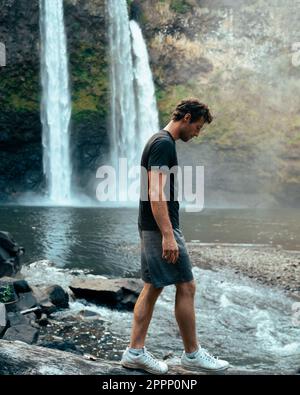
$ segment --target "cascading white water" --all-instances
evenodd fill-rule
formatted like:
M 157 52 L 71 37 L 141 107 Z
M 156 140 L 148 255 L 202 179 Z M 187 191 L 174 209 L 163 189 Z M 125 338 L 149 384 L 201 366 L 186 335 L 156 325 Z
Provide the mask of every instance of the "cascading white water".
M 129 19 L 126 0 L 107 0 L 107 9 L 109 21 L 110 56 L 111 64 L 111 79 L 110 83 L 111 89 L 111 154 L 112 164 L 117 167 L 120 158 L 127 158 L 127 163 L 129 169 L 140 164 L 140 159 L 143 147 L 149 137 L 154 133 L 158 131 L 159 126 L 154 87 L 148 56 L 146 45 L 139 27 L 137 23 L 133 21 L 129 22 Z
M 127 162 L 129 167 L 136 164 L 136 151 L 137 143 L 135 134 L 136 112 L 134 90 L 134 75 L 132 57 L 131 41 L 129 23 L 129 19 L 126 0 L 107 0 L 107 6 L 109 21 L 110 56 L 111 66 L 111 77 L 110 81 L 111 85 L 111 154 L 112 164 L 116 166 L 120 157 L 127 158 Z
M 63 0 L 40 0 L 40 19 L 41 41 L 41 75 L 42 89 L 41 118 L 43 129 L 43 159 L 44 171 L 47 182 L 47 191 L 50 201 L 55 204 L 69 204 L 71 199 L 71 164 L 69 144 L 69 128 L 71 113 L 71 102 L 69 84 L 68 61 L 65 29 L 64 23 Z
M 132 38 L 132 46 L 134 57 L 134 73 L 136 89 L 137 122 L 138 140 L 137 154 L 140 155 L 144 145 L 151 135 L 159 130 L 159 122 L 155 94 L 155 90 L 149 62 L 147 47 L 140 28 L 135 20 L 130 21 L 130 26 Z

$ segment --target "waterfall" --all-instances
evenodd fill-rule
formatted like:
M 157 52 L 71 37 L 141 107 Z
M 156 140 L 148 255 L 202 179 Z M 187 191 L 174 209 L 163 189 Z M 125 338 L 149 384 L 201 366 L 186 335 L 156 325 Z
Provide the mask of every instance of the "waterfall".
M 146 44 L 139 26 L 134 20 L 130 21 L 130 26 L 132 38 L 132 46 L 134 57 L 134 75 L 136 88 L 137 122 L 137 128 L 139 143 L 137 149 L 138 150 L 137 154 L 140 155 L 144 145 L 151 135 L 159 130 L 159 122 L 155 95 L 155 91 Z
M 128 162 L 129 167 L 135 164 L 137 159 L 136 154 L 137 144 L 135 132 L 136 118 L 136 110 L 134 90 L 134 76 L 129 19 L 126 0 L 108 0 L 107 6 L 109 18 L 110 59 L 111 61 L 111 76 L 110 80 L 111 86 L 111 152 L 112 164 L 116 166 L 120 157 L 126 157 Z
M 107 0 L 107 10 L 109 21 L 110 56 L 111 64 L 111 73 L 110 77 L 111 95 L 111 155 L 112 163 L 116 166 L 120 157 L 127 158 L 128 169 L 132 166 L 139 166 L 142 150 L 145 143 L 152 134 L 158 131 L 159 127 L 153 80 L 149 64 L 147 49 L 140 29 L 137 23 L 133 21 L 129 22 L 129 19 L 126 0 Z
M 41 41 L 41 80 L 42 86 L 41 119 L 43 131 L 42 144 L 43 142 L 43 159 L 44 171 L 47 183 L 47 190 L 48 196 L 51 202 L 57 204 L 66 204 L 70 203 L 71 197 L 71 164 L 69 144 L 69 126 L 71 114 L 71 102 L 69 84 L 68 63 L 66 37 L 64 23 L 63 0 L 40 0 L 40 19 Z

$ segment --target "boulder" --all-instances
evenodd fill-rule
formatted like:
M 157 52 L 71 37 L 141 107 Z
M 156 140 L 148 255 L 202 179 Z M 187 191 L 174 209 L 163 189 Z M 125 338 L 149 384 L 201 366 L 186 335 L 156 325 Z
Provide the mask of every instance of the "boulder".
M 73 280 L 69 287 L 77 298 L 83 298 L 98 304 L 106 305 L 110 307 L 123 309 L 132 310 L 143 287 L 143 282 L 138 279 L 129 278 L 119 279 L 88 278 L 86 279 L 77 279 Z
M 63 289 L 63 288 L 57 285 L 53 285 L 49 286 L 44 286 L 42 287 L 32 286 L 33 293 L 37 301 L 41 308 L 41 312 L 48 315 L 54 312 L 59 308 L 68 308 L 68 303 L 69 297 L 67 293 Z
M 5 231 L 0 231 L 0 278 L 6 276 L 14 276 L 21 271 L 21 261 L 20 257 L 24 254 L 24 248 L 19 246 L 10 233 Z
M 41 309 L 41 313 L 45 313 L 48 315 L 56 311 L 56 308 L 54 304 L 50 301 L 49 297 L 45 291 L 44 292 L 44 287 L 40 287 L 32 286 L 33 293 Z
M 40 326 L 47 326 L 49 323 L 47 315 L 44 312 L 38 320 L 39 321 L 37 321 Z
M 69 298 L 68 293 L 64 291 L 64 290 L 61 286 L 57 285 L 51 285 L 53 286 L 46 287 L 45 291 L 49 296 L 50 301 L 57 307 L 62 308 L 67 308 L 69 307 L 68 302 L 69 302 Z
M 19 324 L 21 325 L 16 325 L 12 327 L 8 328 L 3 337 L 4 340 L 8 340 L 12 341 L 17 340 L 30 344 L 32 344 L 36 342 L 38 338 L 39 333 L 38 329 L 34 328 L 31 326 L 27 324 Z
M 2 303 L 0 303 L 0 338 L 1 336 L 5 330 L 7 326 L 7 315 L 5 305 Z

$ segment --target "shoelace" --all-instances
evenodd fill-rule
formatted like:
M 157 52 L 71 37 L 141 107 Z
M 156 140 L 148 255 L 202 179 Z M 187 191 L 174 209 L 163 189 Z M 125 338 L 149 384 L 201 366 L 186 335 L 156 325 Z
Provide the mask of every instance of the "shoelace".
M 146 356 L 147 360 L 149 360 L 152 365 L 154 364 L 155 366 L 159 366 L 159 362 L 155 357 L 153 354 L 146 350 L 146 347 L 145 350 L 143 351 L 145 351 L 144 355 Z
M 207 358 L 205 359 L 214 363 L 216 363 L 219 359 L 219 357 L 216 357 L 210 354 L 209 354 L 208 350 L 204 349 L 206 348 L 200 348 L 203 350 L 204 356 Z

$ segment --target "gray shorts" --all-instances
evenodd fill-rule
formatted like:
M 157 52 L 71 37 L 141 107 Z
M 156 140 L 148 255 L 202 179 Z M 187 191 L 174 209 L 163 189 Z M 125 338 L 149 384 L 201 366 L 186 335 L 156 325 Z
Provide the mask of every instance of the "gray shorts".
M 173 229 L 174 235 L 178 245 L 179 251 L 179 258 L 175 264 L 169 263 L 166 259 L 162 258 L 162 236 L 160 231 L 152 230 L 139 230 L 141 241 L 141 273 L 143 282 L 151 283 L 156 288 L 158 288 L 173 284 L 192 281 L 194 278 L 192 271 L 192 267 L 188 253 L 185 245 L 185 241 L 181 231 L 177 229 Z

